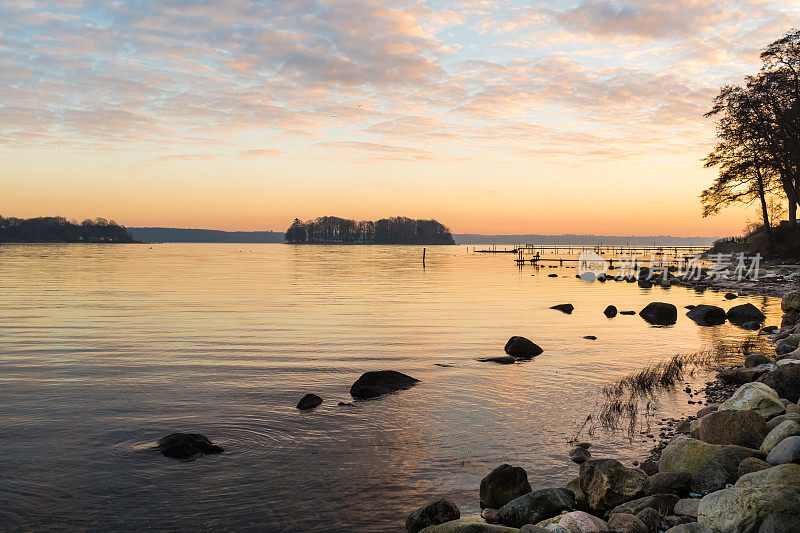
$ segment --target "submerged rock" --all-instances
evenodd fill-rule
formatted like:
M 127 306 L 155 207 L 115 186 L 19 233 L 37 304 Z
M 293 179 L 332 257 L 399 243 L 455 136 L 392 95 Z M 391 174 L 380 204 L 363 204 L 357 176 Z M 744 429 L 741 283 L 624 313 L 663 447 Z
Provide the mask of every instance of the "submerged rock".
M 174 433 L 164 437 L 158 441 L 157 447 L 164 456 L 177 459 L 188 459 L 198 455 L 211 454 L 218 454 L 223 452 L 223 448 L 212 443 L 208 438 L 201 434 L 193 433 Z
M 507 342 L 504 348 L 505 353 L 511 356 L 525 359 L 529 359 L 539 355 L 544 352 L 540 347 L 525 337 L 517 336 L 512 336 Z
M 724 323 L 726 320 L 726 314 L 725 310 L 718 306 L 701 304 L 696 306 L 695 306 L 687 313 L 687 317 L 691 319 L 700 325 L 707 326 L 718 325 Z
M 486 358 L 478 359 L 479 362 L 491 362 L 501 364 L 512 364 L 520 360 L 519 359 L 508 355 L 506 356 L 499 356 Z
M 421 507 L 410 514 L 406 521 L 405 527 L 408 533 L 417 533 L 427 527 L 460 519 L 460 511 L 456 505 L 448 500 L 444 499 L 440 499 Z
M 568 304 L 561 304 L 550 307 L 550 309 L 558 310 L 563 312 L 567 314 L 571 314 L 574 310 L 574 306 L 572 304 L 566 303 Z
M 550 488 L 530 492 L 513 500 L 500 508 L 498 512 L 499 517 L 503 524 L 515 527 L 521 527 L 526 524 L 534 524 L 544 519 L 557 515 L 565 510 L 572 510 L 575 506 L 574 494 L 569 490 L 561 488 Z
M 618 314 L 625 315 L 634 315 L 637 313 L 634 311 L 622 311 Z
M 309 393 L 302 397 L 298 403 L 296 407 L 301 410 L 306 410 L 314 408 L 320 405 L 324 401 L 321 397 L 315 394 Z
M 649 323 L 656 325 L 668 325 L 675 324 L 677 320 L 677 308 L 672 304 L 661 302 L 652 302 L 639 312 L 639 315 Z
M 490 508 L 499 509 L 504 505 L 521 496 L 531 492 L 531 486 L 528 481 L 527 474 L 523 468 L 514 466 L 507 464 L 502 464 L 496 468 L 481 480 L 479 492 L 481 508 L 489 507 Z
M 726 314 L 727 319 L 734 324 L 742 324 L 750 321 L 761 323 L 767 318 L 760 310 L 750 303 L 740 305 L 735 306 L 728 310 Z
M 582 337 L 587 340 L 597 340 L 597 337 L 593 335 L 589 335 Z
M 378 397 L 396 391 L 408 389 L 420 381 L 403 373 L 391 370 L 383 370 L 381 371 L 370 371 L 365 373 L 351 386 L 350 391 L 351 396 L 358 399 L 366 399 Z

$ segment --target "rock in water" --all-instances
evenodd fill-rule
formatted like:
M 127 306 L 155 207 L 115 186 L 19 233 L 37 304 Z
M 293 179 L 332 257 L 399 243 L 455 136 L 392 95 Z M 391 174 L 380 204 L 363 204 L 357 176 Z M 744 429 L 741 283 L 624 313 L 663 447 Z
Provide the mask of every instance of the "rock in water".
M 350 392 L 351 396 L 358 399 L 366 399 L 378 397 L 396 391 L 408 389 L 415 385 L 419 380 L 399 372 L 390 370 L 365 372 L 351 387 Z
M 607 306 L 603 313 L 606 317 L 611 318 L 615 317 L 617 315 L 618 311 L 616 307 L 612 305 L 608 305 L 610 306 Z
M 800 436 L 792 436 L 784 439 L 774 447 L 772 449 L 767 456 L 766 461 L 772 465 L 776 465 L 790 463 L 800 463 Z
M 661 302 L 652 302 L 643 309 L 639 313 L 647 322 L 656 325 L 668 325 L 675 324 L 677 320 L 677 308 L 672 304 Z
M 690 472 L 690 490 L 695 493 L 704 494 L 724 488 L 727 484 L 735 482 L 738 477 L 738 466 L 746 457 L 757 457 L 761 455 L 758 450 L 732 445 L 718 445 L 710 444 L 685 436 L 681 435 L 674 438 L 663 451 L 659 464 L 659 472 Z
M 716 532 L 736 533 L 763 532 L 783 532 L 800 531 L 800 490 L 787 486 L 772 486 L 768 487 L 732 488 L 722 490 L 706 495 L 701 501 L 698 511 L 698 523 Z
M 573 448 L 570 453 L 570 459 L 577 464 L 581 464 L 591 459 L 591 453 L 586 449 L 580 446 Z
M 711 444 L 729 444 L 758 449 L 767 433 L 766 428 L 766 423 L 763 417 L 754 411 L 718 410 L 703 417 L 692 423 L 691 433 L 693 437 Z
M 550 309 L 558 310 L 563 312 L 567 314 L 571 314 L 574 310 L 574 306 L 572 304 L 566 303 L 568 304 L 561 304 L 550 307 Z
M 735 306 L 728 310 L 726 317 L 731 323 L 739 325 L 750 321 L 762 323 L 766 318 L 766 317 L 760 310 L 750 303 Z
M 733 293 L 726 293 L 724 298 L 730 300 L 738 298 L 738 295 Z
M 540 347 L 528 339 L 520 336 L 512 336 L 507 342 L 504 348 L 506 354 L 523 359 L 529 359 L 539 355 L 544 351 Z
M 624 467 L 619 461 L 611 459 L 589 460 L 580 466 L 581 488 L 587 495 L 590 508 L 595 511 L 605 511 L 627 501 L 640 497 L 644 494 L 648 484 L 648 476 L 639 469 L 632 469 Z
M 777 393 L 780 398 L 784 398 L 795 404 L 800 398 L 800 365 L 794 364 L 787 364 L 779 367 L 773 371 L 765 374 L 758 378 L 758 382 L 762 383 L 773 389 Z
M 518 359 L 514 357 L 508 355 L 506 356 L 501 356 L 493 357 L 478 359 L 479 362 L 491 362 L 499 364 L 512 364 L 518 361 Z
M 785 408 L 776 391 L 763 383 L 758 382 L 754 382 L 743 385 L 737 389 L 731 397 L 720 405 L 719 410 L 752 410 L 756 412 L 766 419 L 783 413 Z
M 209 454 L 218 454 L 223 452 L 223 448 L 212 443 L 208 438 L 201 434 L 193 433 L 174 433 L 164 437 L 158 441 L 157 447 L 164 456 L 177 459 L 188 459 L 198 455 Z
M 416 510 L 410 514 L 406 521 L 406 530 L 410 533 L 416 533 L 429 526 L 436 525 L 455 520 L 460 519 L 460 511 L 456 505 L 445 499 L 440 499 L 424 506 Z
M 490 508 L 499 509 L 504 505 L 521 496 L 528 493 L 532 490 L 527 478 L 527 473 L 523 468 L 513 466 L 503 463 L 482 479 L 480 486 L 480 503 L 482 508 L 488 507 Z
M 707 326 L 718 325 L 724 323 L 726 319 L 726 311 L 720 307 L 711 305 L 700 304 L 692 308 L 687 314 L 688 317 L 700 325 Z
M 565 510 L 572 510 L 575 506 L 574 494 L 570 490 L 559 488 L 551 488 L 530 492 L 511 501 L 499 509 L 498 514 L 503 524 L 519 528 L 526 524 L 535 524 L 540 521 L 557 515 Z
M 309 393 L 302 397 L 298 403 L 296 407 L 301 410 L 306 410 L 314 408 L 320 405 L 324 401 L 321 397 L 317 395 Z
M 773 364 L 772 359 L 765 355 L 756 353 L 748 355 L 745 359 L 744 367 L 751 368 L 756 367 L 760 365 L 766 365 Z

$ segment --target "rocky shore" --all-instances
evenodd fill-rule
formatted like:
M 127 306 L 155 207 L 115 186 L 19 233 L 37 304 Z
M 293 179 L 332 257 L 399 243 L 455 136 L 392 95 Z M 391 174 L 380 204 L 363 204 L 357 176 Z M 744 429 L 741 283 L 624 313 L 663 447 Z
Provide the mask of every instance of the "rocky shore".
M 800 312 L 800 294 L 791 273 L 728 287 L 729 280 L 676 281 L 667 275 L 657 282 L 669 286 L 678 283 L 731 291 L 730 300 L 741 294 L 775 295 L 782 289 L 782 327 L 761 329 L 775 347 L 775 354 L 748 353 L 741 366 L 724 369 L 702 389 L 686 392 L 706 400 L 695 417 L 662 420 L 658 443 L 650 457 L 627 467 L 614 458 L 592 458 L 590 443 L 579 443 L 569 454 L 580 465 L 578 476 L 564 487 L 532 487 L 523 467 L 502 464 L 486 475 L 477 489 L 482 511 L 481 518 L 462 518 L 456 503 L 440 499 L 411 512 L 405 524 L 408 533 L 604 533 L 699 533 L 800 532 Z M 671 310 L 653 309 L 653 320 L 662 320 Z M 715 312 L 702 310 L 705 318 L 713 317 Z M 749 315 L 749 308 L 739 310 Z

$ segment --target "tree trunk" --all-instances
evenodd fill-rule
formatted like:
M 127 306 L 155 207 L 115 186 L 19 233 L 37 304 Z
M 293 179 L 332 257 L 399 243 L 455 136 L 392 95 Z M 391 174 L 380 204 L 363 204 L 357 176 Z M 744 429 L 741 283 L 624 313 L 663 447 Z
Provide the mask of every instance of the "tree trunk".
M 757 178 L 758 190 L 762 211 L 763 222 L 767 237 L 767 251 L 771 254 L 773 250 L 773 239 L 771 227 L 771 222 L 769 217 L 766 199 L 764 180 L 757 160 L 755 166 Z

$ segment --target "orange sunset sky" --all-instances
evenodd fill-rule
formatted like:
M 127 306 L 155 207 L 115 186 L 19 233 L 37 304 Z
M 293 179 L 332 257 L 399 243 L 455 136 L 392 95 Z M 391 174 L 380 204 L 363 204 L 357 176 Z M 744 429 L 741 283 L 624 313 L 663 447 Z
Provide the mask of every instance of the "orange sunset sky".
M 59 215 L 79 219 L 102 216 L 128 226 L 161 226 L 283 231 L 292 219 L 331 215 L 362 219 L 399 215 L 439 219 L 457 233 L 583 233 L 637 235 L 661 234 L 706 236 L 739 234 L 754 209 L 736 209 L 702 220 L 697 196 L 716 173 L 702 168 L 702 159 L 714 144 L 714 124 L 702 117 L 722 83 L 736 83 L 759 69 L 758 51 L 800 23 L 800 3 L 763 0 L 563 0 L 524 2 L 496 0 L 432 1 L 335 0 L 122 2 L 13 0 L 0 2 L 0 215 L 21 217 Z

